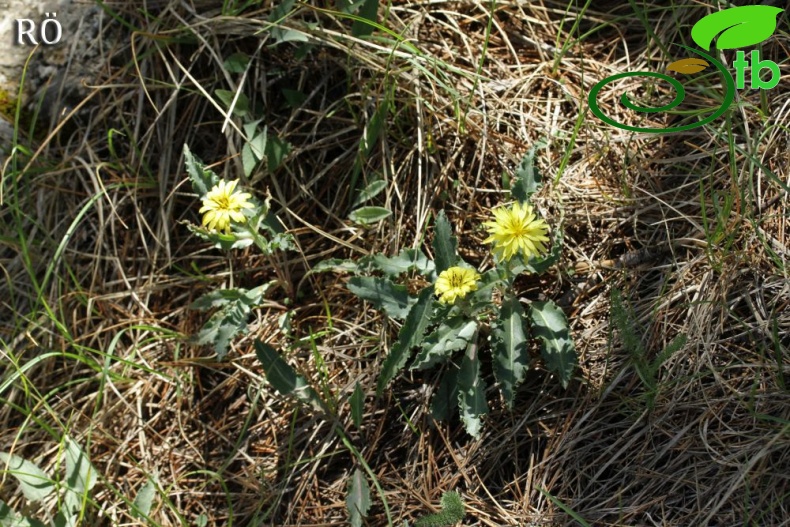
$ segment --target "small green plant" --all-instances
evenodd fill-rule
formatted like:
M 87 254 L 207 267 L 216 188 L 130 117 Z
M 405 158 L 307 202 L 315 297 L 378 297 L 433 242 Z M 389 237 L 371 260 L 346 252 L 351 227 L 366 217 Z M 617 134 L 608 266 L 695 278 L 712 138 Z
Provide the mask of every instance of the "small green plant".
M 78 525 L 83 517 L 86 505 L 90 501 L 88 495 L 98 481 L 97 472 L 90 462 L 87 455 L 75 441 L 65 437 L 62 454 L 65 459 L 66 473 L 64 478 L 58 482 L 49 477 L 42 469 L 35 464 L 11 453 L 0 452 L 0 475 L 9 474 L 16 479 L 25 498 L 32 502 L 40 502 L 62 488 L 63 493 L 58 501 L 60 507 L 51 523 L 47 524 L 37 519 L 19 515 L 0 499 L 0 527 L 44 527 L 48 525 L 52 527 L 72 527 Z
M 527 199 L 540 188 L 540 178 L 533 164 L 534 148 L 519 166 L 510 192 L 517 201 L 511 206 L 496 207 L 492 220 L 484 224 L 490 235 L 486 242 L 493 243 L 496 266 L 480 274 L 457 255 L 457 240 L 443 211 L 438 214 L 434 228 L 433 261 L 418 249 L 408 249 L 393 257 L 377 254 L 357 260 L 333 260 L 322 262 L 312 272 L 339 270 L 356 274 L 347 281 L 349 290 L 393 318 L 403 321 L 398 337 L 383 364 L 376 389 L 379 395 L 407 364 L 414 349 L 418 350 L 410 368 L 419 371 L 445 362 L 448 366 L 432 401 L 432 414 L 439 419 L 447 419 L 453 407 L 457 406 L 466 429 L 473 437 L 480 437 L 481 417 L 488 409 L 480 361 L 480 349 L 490 349 L 496 377 L 507 405 L 512 408 L 517 388 L 524 378 L 530 364 L 529 337 L 535 337 L 540 343 L 541 353 L 549 370 L 555 373 L 563 386 L 567 387 L 575 367 L 576 355 L 565 314 L 551 301 L 533 301 L 524 307 L 515 294 L 514 281 L 521 272 L 542 273 L 558 260 L 561 246 L 561 237 L 558 229 L 549 252 L 549 226 L 538 217 Z M 403 275 L 416 272 L 430 284 L 414 296 L 400 281 Z
M 185 144 L 186 167 L 194 190 L 201 196 L 203 220 L 200 227 L 187 222 L 187 227 L 200 238 L 213 243 L 215 247 L 228 251 L 247 247 L 254 244 L 264 255 L 271 256 L 276 250 L 292 249 L 292 238 L 281 230 L 274 215 L 270 213 L 269 199 L 261 202 L 248 193 L 237 191 L 238 181 L 223 181 L 194 156 Z M 199 345 L 213 345 L 220 361 L 225 358 L 232 338 L 247 331 L 247 320 L 253 308 L 261 303 L 266 292 L 273 286 L 278 284 L 285 288 L 288 282 L 283 276 L 278 279 L 249 290 L 241 288 L 231 288 L 216 290 L 201 296 L 190 305 L 191 309 L 202 310 L 217 309 L 193 340 Z M 279 266 L 274 265 L 278 273 Z
M 640 337 L 641 332 L 634 314 L 623 301 L 621 291 L 613 287 L 611 294 L 611 320 L 618 333 L 624 349 L 629 353 L 635 369 L 646 390 L 645 396 L 647 407 L 652 410 L 654 406 L 656 396 L 658 392 L 658 382 L 657 375 L 660 368 L 664 362 L 685 345 L 688 337 L 684 334 L 680 334 L 676 337 L 651 361 Z
M 437 527 L 450 526 L 462 521 L 465 515 L 465 509 L 464 504 L 460 496 L 457 492 L 452 491 L 443 493 L 441 500 L 441 508 L 440 512 L 428 515 L 418 519 L 415 523 L 415 527 Z M 408 527 L 408 523 L 405 523 L 406 527 Z

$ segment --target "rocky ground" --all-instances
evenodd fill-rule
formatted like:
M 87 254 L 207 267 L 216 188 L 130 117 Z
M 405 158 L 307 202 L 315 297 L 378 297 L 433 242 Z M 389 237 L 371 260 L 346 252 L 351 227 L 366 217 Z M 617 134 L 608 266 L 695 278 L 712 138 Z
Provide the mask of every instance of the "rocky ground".
M 101 31 L 104 14 L 91 0 L 0 0 L 0 34 L 4 45 L 0 46 L 0 155 L 10 147 L 13 128 L 12 124 L 16 102 L 21 94 L 23 107 L 33 111 L 39 104 L 42 111 L 39 118 L 53 119 L 69 107 L 69 101 L 85 90 L 82 82 L 89 79 L 98 65 L 93 59 L 97 57 L 101 39 L 97 38 Z M 26 19 L 34 21 L 37 35 L 40 24 L 47 19 L 47 14 L 59 23 L 62 29 L 62 36 L 58 42 L 52 45 L 42 45 L 39 37 L 39 47 L 26 42 L 18 44 L 17 20 Z

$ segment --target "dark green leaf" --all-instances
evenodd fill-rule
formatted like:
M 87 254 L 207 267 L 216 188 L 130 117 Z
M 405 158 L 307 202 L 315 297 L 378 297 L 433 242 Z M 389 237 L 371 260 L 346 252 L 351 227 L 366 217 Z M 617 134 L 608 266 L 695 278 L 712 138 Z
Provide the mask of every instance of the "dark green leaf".
M 290 151 L 290 144 L 273 135 L 269 135 L 266 142 L 265 149 L 268 170 L 273 173 L 281 164 Z
M 233 114 L 243 118 L 249 111 L 249 100 L 244 93 L 239 93 L 237 99 L 235 92 L 222 89 L 218 89 L 214 92 L 227 108 L 229 108 L 233 102 L 234 98 L 236 98 L 236 102 L 233 108 Z
M 516 389 L 523 380 L 529 364 L 529 356 L 524 328 L 524 311 L 518 299 L 513 297 L 508 297 L 503 301 L 499 314 L 499 319 L 495 331 L 496 338 L 494 344 L 494 371 L 499 382 L 508 408 L 512 408 Z
M 317 393 L 307 382 L 304 378 L 282 359 L 277 351 L 269 345 L 256 339 L 254 343 L 257 358 L 263 366 L 266 373 L 266 378 L 270 385 L 282 395 L 293 396 L 299 401 L 309 405 L 318 410 L 324 411 L 324 405 Z
M 198 158 L 193 155 L 185 143 L 184 150 L 185 164 L 194 190 L 198 195 L 203 196 L 207 194 L 219 181 L 219 177 L 210 170 L 205 169 L 203 164 Z
M 450 357 L 453 351 L 465 348 L 475 337 L 477 330 L 477 323 L 473 320 L 464 322 L 461 317 L 456 317 L 439 326 L 437 330 L 427 336 L 422 344 L 421 349 L 410 368 L 419 370 L 426 369 Z
M 533 327 L 533 335 L 541 340 L 541 352 L 549 370 L 557 374 L 563 386 L 566 388 L 571 379 L 576 362 L 575 347 L 570 335 L 567 319 L 561 309 L 552 301 L 533 302 L 530 307 L 530 317 Z
M 350 291 L 359 297 L 370 302 L 375 308 L 384 310 L 390 316 L 397 319 L 404 319 L 409 312 L 409 310 L 414 303 L 414 299 L 409 297 L 407 288 L 401 285 L 397 285 L 385 278 L 373 277 L 352 277 L 348 282 L 347 286 Z
M 452 234 L 452 229 L 443 210 L 437 216 L 434 229 L 433 247 L 435 255 L 436 272 L 440 273 L 455 265 L 457 261 L 457 240 Z
M 391 211 L 383 207 L 373 206 L 366 206 L 355 210 L 350 213 L 349 218 L 356 223 L 367 224 L 378 222 L 392 215 Z
M 244 53 L 238 52 L 228 57 L 223 63 L 225 70 L 232 73 L 243 73 L 246 69 L 249 62 L 249 56 Z
M 431 415 L 437 420 L 449 420 L 453 411 L 458 405 L 458 377 L 459 369 L 452 362 L 443 375 L 439 385 L 433 396 L 431 403 Z
M 365 396 L 360 384 L 357 381 L 355 389 L 351 396 L 350 401 L 352 420 L 357 428 L 361 427 L 363 421 Z
M 357 467 L 349 479 L 348 490 L 346 503 L 349 514 L 349 520 L 352 527 L 361 527 L 363 524 L 363 518 L 366 516 L 371 504 L 370 499 L 370 491 L 368 483 L 362 471 Z
M 338 10 L 344 13 L 352 14 L 356 13 L 365 0 L 336 0 L 336 6 Z
M 472 342 L 463 358 L 458 377 L 458 402 L 461 418 L 467 432 L 475 438 L 479 438 L 482 425 L 480 417 L 488 412 L 488 408 L 485 393 L 485 384 L 480 373 L 480 364 L 475 352 L 470 351 L 478 347 L 476 342 Z
M 359 10 L 358 14 L 361 18 L 375 22 L 377 22 L 378 0 L 365 0 Z M 370 35 L 374 31 L 374 26 L 360 20 L 355 20 L 352 25 L 352 35 L 355 37 L 365 37 Z
M 299 108 L 306 101 L 307 97 L 305 94 L 300 91 L 286 88 L 285 87 L 282 91 L 288 105 L 292 108 Z
M 389 354 L 385 360 L 377 383 L 377 395 L 381 395 L 387 385 L 405 365 L 409 358 L 411 349 L 421 344 L 426 329 L 430 323 L 430 318 L 435 302 L 433 296 L 433 287 L 426 287 L 421 292 L 416 302 L 409 311 L 405 321 L 398 335 L 398 339 L 392 347 Z
M 702 48 L 707 51 L 712 48 L 713 39 L 719 35 L 716 45 L 717 50 L 733 49 L 755 45 L 767 39 L 775 32 L 777 25 L 777 15 L 781 13 L 783 9 L 766 5 L 734 7 L 715 12 L 704 17 L 693 26 L 691 33 L 692 39 Z

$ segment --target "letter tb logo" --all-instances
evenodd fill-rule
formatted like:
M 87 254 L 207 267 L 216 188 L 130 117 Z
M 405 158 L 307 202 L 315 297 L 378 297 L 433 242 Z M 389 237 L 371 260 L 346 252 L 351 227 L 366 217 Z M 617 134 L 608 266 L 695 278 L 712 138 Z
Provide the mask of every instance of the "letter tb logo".
M 593 87 L 588 96 L 588 103 L 593 114 L 610 125 L 626 130 L 648 133 L 668 133 L 688 130 L 708 124 L 723 114 L 734 100 L 735 90 L 746 88 L 748 79 L 750 89 L 773 89 L 780 81 L 780 67 L 773 61 L 761 59 L 759 50 L 753 50 L 748 55 L 743 51 L 737 51 L 733 67 L 735 71 L 735 80 L 725 65 L 715 58 L 719 51 L 750 46 L 760 43 L 772 36 L 776 29 L 778 16 L 782 9 L 764 5 L 729 8 L 706 16 L 694 25 L 691 32 L 692 40 L 708 53 L 681 45 L 679 46 L 698 56 L 679 60 L 668 65 L 666 69 L 684 74 L 698 73 L 712 64 L 720 73 L 725 87 L 723 102 L 711 115 L 696 122 L 679 126 L 661 128 L 632 126 L 617 122 L 603 113 L 598 106 L 598 95 L 606 85 L 621 78 L 638 76 L 658 78 L 667 82 L 674 88 L 676 95 L 672 102 L 657 108 L 640 106 L 632 102 L 626 93 L 620 97 L 620 103 L 627 108 L 640 113 L 652 113 L 671 110 L 683 102 L 686 88 L 676 79 L 663 73 L 642 71 L 622 73 L 605 78 Z M 771 76 L 764 80 L 760 74 L 767 69 Z

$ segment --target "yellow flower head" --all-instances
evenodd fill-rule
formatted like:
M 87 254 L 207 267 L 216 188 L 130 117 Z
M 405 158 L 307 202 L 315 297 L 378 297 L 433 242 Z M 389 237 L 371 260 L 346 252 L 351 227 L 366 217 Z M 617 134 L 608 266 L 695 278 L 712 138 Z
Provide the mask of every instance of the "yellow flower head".
M 434 287 L 435 293 L 440 295 L 439 302 L 446 304 L 453 304 L 459 298 L 463 298 L 470 292 L 477 290 L 477 286 L 476 281 L 480 279 L 480 275 L 471 269 L 459 267 L 451 267 L 440 273 Z
M 521 249 L 525 259 L 545 253 L 548 249 L 544 243 L 549 242 L 548 234 L 549 228 L 545 221 L 537 217 L 529 204 L 522 205 L 517 202 L 511 207 L 498 207 L 493 210 L 494 221 L 483 222 L 490 235 L 483 243 L 494 243 L 494 250 L 500 260 L 507 261 Z
M 247 220 L 241 210 L 245 208 L 249 209 L 255 207 L 248 201 L 251 197 L 250 193 L 240 192 L 235 192 L 238 180 L 229 181 L 221 180 L 202 199 L 203 205 L 199 212 L 204 213 L 202 225 L 213 231 L 223 231 L 229 234 L 231 222 L 243 223 Z

